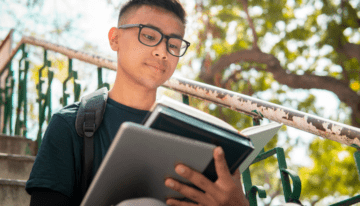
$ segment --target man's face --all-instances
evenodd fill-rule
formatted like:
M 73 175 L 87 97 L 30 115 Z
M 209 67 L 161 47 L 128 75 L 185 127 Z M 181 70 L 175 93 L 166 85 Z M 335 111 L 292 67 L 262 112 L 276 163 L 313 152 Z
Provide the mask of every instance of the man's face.
M 110 43 L 113 50 L 118 52 L 118 73 L 120 69 L 125 77 L 130 81 L 137 85 L 140 85 L 148 89 L 153 90 L 160 86 L 171 77 L 174 72 L 180 58 L 172 55 L 167 51 L 166 44 L 166 38 L 163 38 L 161 43 L 154 47 L 147 46 L 138 41 L 138 36 L 139 30 L 138 26 L 133 28 L 121 29 L 116 29 L 115 33 L 117 41 L 110 39 Z M 182 37 L 184 36 L 184 26 L 180 20 L 175 14 L 164 11 L 155 7 L 143 6 L 136 11 L 130 14 L 126 24 L 139 24 L 150 25 L 158 28 L 164 35 L 176 34 Z M 113 44 L 117 43 L 118 47 L 114 50 Z M 108 37 L 110 38 L 111 29 Z

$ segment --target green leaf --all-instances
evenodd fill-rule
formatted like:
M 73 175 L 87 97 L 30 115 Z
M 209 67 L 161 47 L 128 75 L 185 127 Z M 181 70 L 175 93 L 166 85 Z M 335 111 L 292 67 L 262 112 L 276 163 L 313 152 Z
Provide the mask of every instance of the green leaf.
M 342 19 L 342 21 L 346 26 L 354 28 L 359 28 L 360 26 L 359 18 L 357 14 L 357 12 L 351 5 L 348 1 L 344 1 L 343 3 L 344 7 Z
M 222 21 L 225 22 L 230 22 L 236 20 L 240 19 L 239 18 L 238 13 L 237 15 L 233 8 L 231 9 L 224 9 L 220 10 L 218 14 L 215 16 L 218 18 Z
M 305 29 L 306 28 L 301 27 L 299 28 L 297 28 L 292 31 L 288 33 L 287 32 L 287 37 L 290 39 L 303 40 L 303 41 L 308 39 L 312 36 L 310 31 Z

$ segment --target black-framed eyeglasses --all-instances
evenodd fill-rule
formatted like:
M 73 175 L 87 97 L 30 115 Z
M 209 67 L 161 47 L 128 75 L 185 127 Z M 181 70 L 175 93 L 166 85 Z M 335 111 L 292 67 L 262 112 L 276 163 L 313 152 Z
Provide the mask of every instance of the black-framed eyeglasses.
M 187 41 L 177 37 L 174 37 L 163 34 L 159 31 L 149 26 L 141 24 L 126 24 L 128 25 L 123 25 L 118 27 L 118 29 L 122 29 L 135 27 L 139 27 L 139 31 L 138 38 L 139 42 L 140 42 L 145 45 L 151 47 L 157 46 L 162 41 L 165 36 L 166 39 L 167 51 L 172 55 L 178 57 L 180 57 L 184 55 L 190 45 L 191 44 Z

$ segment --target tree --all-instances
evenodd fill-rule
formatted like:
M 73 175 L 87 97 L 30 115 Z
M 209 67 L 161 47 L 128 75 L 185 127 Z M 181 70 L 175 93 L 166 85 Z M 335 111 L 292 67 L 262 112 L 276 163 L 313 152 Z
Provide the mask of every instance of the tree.
M 72 25 L 81 16 L 76 16 L 62 15 L 56 10 L 56 6 L 54 2 L 45 2 L 51 6 L 44 9 L 45 1 L 43 0 L 14 1 L 4 0 L 0 0 L 0 5 L 2 9 L 0 16 L 2 19 L 6 19 L 6 21 L 1 21 L 0 26 L 0 30 L 5 30 L 7 33 L 9 30 L 14 28 L 20 35 L 33 36 L 40 38 L 47 39 L 51 39 L 53 43 L 57 43 L 62 42 L 69 39 L 66 35 L 70 34 L 74 36 L 80 31 Z M 54 12 L 48 10 L 54 9 Z M 55 38 L 58 41 L 54 42 Z
M 241 71 L 247 71 L 251 69 L 264 73 L 270 81 L 275 80 L 279 83 L 292 88 L 310 89 L 314 88 L 327 90 L 335 93 L 341 101 L 347 104 L 352 110 L 351 117 L 353 126 L 360 127 L 360 88 L 359 75 L 360 45 L 349 42 L 352 36 L 359 32 L 360 22 L 357 11 L 360 7 L 359 1 L 354 7 L 347 1 L 342 1 L 340 5 L 336 5 L 335 1 L 319 0 L 298 1 L 293 5 L 289 5 L 285 0 L 269 1 L 253 1 L 241 0 L 225 1 L 211 1 L 207 6 L 199 5 L 204 15 L 211 17 L 204 21 L 205 28 L 199 35 L 199 45 L 196 50 L 199 56 L 205 56 L 205 36 L 211 34 L 213 42 L 211 49 L 215 52 L 214 59 L 209 55 L 205 57 L 199 77 L 204 82 L 221 87 L 231 89 L 231 82 L 237 82 L 243 79 L 234 75 L 222 80 L 223 73 L 232 64 L 241 64 Z M 278 35 L 282 38 L 273 46 L 269 52 L 263 52 L 259 46 L 267 35 Z M 232 46 L 225 40 L 226 34 L 230 22 L 236 22 L 237 26 L 236 31 L 238 37 Z M 296 23 L 296 12 L 306 7 L 314 9 L 302 22 Z M 331 61 L 321 72 L 317 72 L 321 58 Z M 261 14 L 249 16 L 249 8 L 260 8 Z M 326 54 L 312 55 L 311 51 L 327 50 Z M 214 16 L 209 9 L 216 7 L 222 8 Z M 303 65 L 299 61 L 309 61 L 308 67 Z M 251 87 L 247 93 L 251 95 Z M 245 32 L 249 33 L 253 35 L 244 35 Z M 220 26 L 220 21 L 225 27 Z M 315 7 L 311 5 L 320 5 Z
M 94 42 L 87 40 L 83 38 L 83 29 L 76 26 L 77 21 L 82 18 L 82 14 L 77 12 L 71 12 L 77 8 L 72 8 L 68 1 L 54 1 L 34 0 L 20 0 L 16 1 L 4 0 L 0 0 L 0 19 L 5 21 L 0 21 L 0 31 L 6 36 L 10 29 L 15 29 L 14 36 L 14 44 L 17 44 L 22 36 L 32 36 L 38 39 L 45 40 L 63 46 L 89 53 L 100 55 L 98 47 Z M 27 91 L 29 99 L 28 104 L 29 115 L 28 128 L 28 138 L 36 138 L 39 122 L 38 117 L 38 106 L 36 100 L 38 93 L 35 86 L 38 82 L 38 70 L 43 66 L 44 50 L 40 47 L 36 47 L 28 45 L 25 50 L 29 53 L 30 65 L 28 87 Z M 68 68 L 68 58 L 48 50 L 47 58 L 52 62 L 52 68 L 55 71 L 54 80 L 62 83 L 67 76 Z M 89 79 L 88 77 L 93 75 L 96 70 L 96 66 L 93 66 L 93 70 L 83 69 L 89 65 L 80 64 L 75 60 L 73 64 L 75 69 L 79 68 L 79 76 L 83 79 Z M 18 64 L 14 64 L 18 59 L 20 51 L 13 61 L 13 70 L 16 74 Z M 59 103 L 58 99 L 53 102 L 53 111 L 57 111 Z M 91 82 L 84 82 L 88 84 L 82 86 L 82 91 L 86 91 Z M 43 77 L 47 77 L 48 70 L 44 69 L 42 73 Z M 67 9 L 65 13 L 59 9 L 60 5 Z M 15 95 L 18 87 L 17 82 L 15 82 Z M 61 93 L 53 93 L 53 96 Z M 47 83 L 43 88 L 44 90 L 47 86 Z M 18 106 L 15 103 L 14 107 Z M 84 1 L 81 3 L 88 3 Z
M 358 187 L 360 183 L 356 166 L 354 163 L 354 153 L 357 149 L 350 147 L 344 147 L 339 143 L 329 140 L 325 140 L 318 138 L 311 143 L 309 150 L 310 156 L 314 162 L 313 166 L 309 168 L 304 167 L 299 170 L 299 174 L 301 178 L 304 190 L 303 189 L 302 198 L 310 200 L 311 205 L 315 205 L 317 202 L 321 201 L 323 197 L 331 196 L 335 197 L 348 196 L 353 197 L 358 191 Z
M 360 41 L 358 37 L 360 30 L 360 1 L 307 0 L 297 1 L 275 0 L 270 1 L 250 0 L 206 0 L 197 2 L 195 8 L 197 19 L 202 28 L 198 34 L 198 41 L 190 47 L 190 51 L 195 53 L 197 58 L 202 59 L 200 72 L 196 80 L 237 92 L 260 98 L 264 92 L 270 91 L 272 97 L 267 100 L 277 104 L 286 105 L 302 111 L 322 116 L 322 109 L 314 106 L 316 97 L 309 92 L 305 99 L 290 98 L 286 93 L 300 89 L 304 90 L 315 89 L 327 90 L 334 93 L 341 102 L 338 113 L 346 114 L 346 119 L 339 116 L 328 117 L 333 120 L 360 127 Z M 341 161 L 328 161 L 330 164 L 320 164 L 323 160 L 332 158 L 327 153 L 319 154 L 318 148 L 331 148 L 331 155 L 335 155 L 344 150 L 341 145 L 327 140 L 322 139 L 313 141 L 309 146 L 310 157 L 314 160 L 314 168 L 301 168 L 299 173 L 303 183 L 303 200 L 317 202 L 329 195 L 336 196 L 340 188 L 352 188 L 359 183 L 357 172 L 347 164 L 349 161 L 355 167 L 353 156 L 354 148 L 346 148 L 350 158 L 346 164 Z M 325 176 L 336 175 L 328 172 L 335 167 L 343 167 L 352 178 L 337 183 L 338 187 L 326 187 L 324 180 L 319 180 L 321 187 L 315 189 L 308 177 L 312 175 Z M 240 128 L 241 116 L 226 109 L 217 107 L 214 112 L 210 112 Z M 338 178 L 328 178 L 326 185 L 335 183 Z M 271 189 L 269 194 L 278 194 L 277 189 Z M 349 189 L 347 195 L 353 195 L 357 192 Z M 261 170 L 255 164 L 254 171 Z M 188 62 L 190 68 L 193 59 Z M 295 144 L 285 146 L 291 148 Z
M 273 0 L 196 0 L 195 8 L 190 15 L 197 18 L 196 25 L 201 28 L 197 35 L 197 40 L 193 42 L 185 58 L 180 60 L 180 66 L 187 65 L 192 69 L 194 60 L 201 60 L 200 72 L 196 80 L 293 108 L 306 112 L 323 116 L 323 109 L 315 106 L 316 96 L 308 92 L 303 99 L 288 96 L 289 92 L 304 91 L 314 88 L 332 92 L 342 101 L 338 110 L 339 115 L 328 117 L 334 120 L 360 127 L 360 48 L 359 44 L 360 10 L 360 0 L 303 0 L 299 1 Z M 299 167 L 298 172 L 303 184 L 301 200 L 318 203 L 327 196 L 353 195 L 357 192 L 354 188 L 359 182 L 352 157 L 355 150 L 349 147 L 344 148 L 339 144 L 319 138 L 313 141 L 309 146 L 309 153 L 314 163 L 313 167 Z M 4 26 L 6 21 L 0 21 L 0 31 L 15 27 L 25 35 L 32 35 L 65 46 L 70 46 L 65 34 L 70 33 L 74 36 L 73 17 L 56 18 L 51 21 L 40 12 L 45 1 L 18 1 L 0 0 L 0 5 L 5 13 L 13 19 L 15 26 Z M 271 158 L 250 167 L 254 184 L 266 186 L 269 199 L 263 202 L 269 206 L 272 200 L 282 195 L 278 177 L 275 158 Z M 190 97 L 190 104 L 222 119 L 239 129 L 249 127 L 252 123 L 250 118 L 226 108 L 219 107 Z M 298 138 L 295 143 L 289 139 L 280 146 L 285 148 L 287 159 L 289 153 L 302 139 Z M 9 7 L 11 2 L 27 9 L 27 14 L 20 17 L 13 8 Z M 277 136 L 265 147 L 266 151 L 278 145 Z M 107 3 L 114 6 L 116 14 L 119 9 L 117 2 L 108 0 Z M 40 29 L 42 24 L 52 25 L 51 29 L 44 31 Z M 32 27 L 23 20 L 32 20 L 37 27 Z M 319 178 L 314 183 L 310 177 L 327 177 L 326 181 Z M 289 168 L 297 169 L 296 163 L 288 162 Z M 337 181 L 346 170 L 347 178 Z M 85 43 L 85 47 L 97 48 Z M 343 168 L 334 172 L 331 168 Z M 265 93 L 270 94 L 269 97 L 263 98 Z M 36 80 L 36 66 L 33 75 Z M 333 158 L 338 158 L 333 161 L 326 161 Z M 346 114 L 344 118 L 339 114 Z M 184 5 L 189 3 L 183 0 Z M 45 35 L 51 33 L 50 37 Z

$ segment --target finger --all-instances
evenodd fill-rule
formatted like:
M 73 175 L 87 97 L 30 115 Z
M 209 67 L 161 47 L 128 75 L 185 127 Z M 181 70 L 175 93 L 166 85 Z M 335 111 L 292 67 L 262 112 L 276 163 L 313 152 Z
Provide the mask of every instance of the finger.
M 181 201 L 174 199 L 168 199 L 166 202 L 167 205 L 174 206 L 200 206 L 198 205 L 193 203 L 182 201 Z
M 240 179 L 240 172 L 238 168 L 236 171 L 235 169 L 235 171 L 232 175 L 232 177 L 236 179 Z
M 170 178 L 169 178 L 165 180 L 165 185 L 171 189 L 178 192 L 182 194 L 186 197 L 196 202 L 200 203 L 204 203 L 208 202 L 208 199 L 204 193 L 196 189 L 181 183 Z
M 226 161 L 225 156 L 223 149 L 219 146 L 214 150 L 214 157 L 215 167 L 219 182 L 220 181 L 225 181 L 227 182 L 231 180 L 232 181 L 231 175 Z
M 237 187 L 241 189 L 242 190 L 241 176 L 240 173 L 239 169 L 238 169 L 233 173 L 232 178 L 234 181 Z
M 214 183 L 207 178 L 202 174 L 196 171 L 195 171 L 188 167 L 184 165 L 180 164 L 178 164 L 175 168 L 176 173 L 193 183 L 196 186 L 202 190 L 206 192 L 213 190 L 214 190 Z

